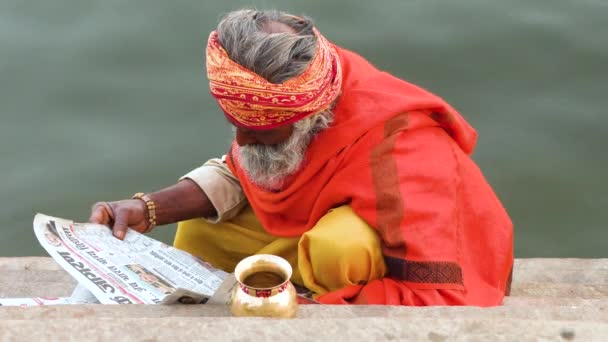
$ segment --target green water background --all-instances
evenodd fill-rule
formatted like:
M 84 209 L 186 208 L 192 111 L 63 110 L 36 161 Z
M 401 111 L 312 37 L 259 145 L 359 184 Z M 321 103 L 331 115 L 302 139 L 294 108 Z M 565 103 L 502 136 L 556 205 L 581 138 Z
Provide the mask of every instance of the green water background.
M 320 30 L 332 41 L 361 53 L 379 67 L 439 94 L 454 105 L 477 128 L 480 138 L 474 157 L 506 207 L 515 224 L 515 251 L 517 257 L 607 257 L 608 221 L 607 171 L 608 95 L 608 0 L 412 1 L 395 0 L 385 1 L 297 1 L 87 0 L 0 0 L 0 256 L 44 255 L 31 230 L 35 212 L 86 221 L 90 207 L 95 201 L 121 199 L 139 191 L 152 191 L 174 183 L 183 174 L 226 150 L 232 133 L 209 94 L 205 75 L 203 48 L 209 32 L 214 29 L 221 14 L 240 7 L 277 8 L 313 17 Z M 155 237 L 170 243 L 174 225 L 152 233 Z

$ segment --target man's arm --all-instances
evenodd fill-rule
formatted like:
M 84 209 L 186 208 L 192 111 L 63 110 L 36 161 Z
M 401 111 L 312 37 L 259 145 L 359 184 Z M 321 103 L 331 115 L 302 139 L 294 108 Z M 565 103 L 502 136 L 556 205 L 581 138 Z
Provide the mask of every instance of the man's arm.
M 205 218 L 212 222 L 217 222 L 232 219 L 247 203 L 237 178 L 230 171 L 226 165 L 224 158 L 210 159 L 202 166 L 188 173 L 176 184 L 148 195 L 155 205 L 156 225 L 163 225 L 196 218 Z M 106 225 L 113 229 L 114 235 L 118 238 L 123 239 L 128 227 L 143 233 L 149 230 L 148 210 L 144 201 L 140 199 L 126 199 L 121 201 L 96 203 L 93 207 L 89 221 Z
M 196 169 L 183 176 L 180 180 L 189 179 L 195 182 L 207 195 L 213 206 L 216 210 L 216 215 L 204 217 L 211 223 L 217 223 L 229 220 L 233 218 L 246 206 L 247 202 L 238 178 L 232 174 L 226 163 L 225 157 L 210 159 L 203 166 Z
M 156 205 L 156 210 L 157 224 L 162 225 L 174 223 L 195 218 L 216 216 L 216 210 L 206 193 L 191 179 L 186 178 L 174 185 L 148 195 Z
M 157 225 L 163 225 L 200 217 L 212 217 L 217 215 L 216 210 L 206 193 L 193 181 L 189 179 L 183 179 L 176 184 L 158 191 L 147 194 L 155 204 L 156 220 Z M 148 209 L 144 201 L 137 199 L 126 199 L 113 202 L 98 202 L 93 207 L 89 221 L 107 225 L 112 229 L 115 237 L 123 240 L 128 226 L 142 233 L 149 231 Z

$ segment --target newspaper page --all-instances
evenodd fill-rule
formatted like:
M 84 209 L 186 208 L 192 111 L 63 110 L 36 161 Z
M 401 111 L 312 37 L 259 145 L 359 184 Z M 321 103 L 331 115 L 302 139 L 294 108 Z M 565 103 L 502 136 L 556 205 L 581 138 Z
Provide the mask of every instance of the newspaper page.
M 83 302 L 74 300 L 70 297 L 36 297 L 32 298 L 0 298 L 0 306 L 14 306 L 27 307 L 31 306 L 54 305 L 60 305 L 83 304 L 88 304 L 87 302 Z
M 87 223 L 75 223 L 71 221 L 41 214 L 37 214 L 34 220 L 34 230 L 38 239 L 49 255 L 79 282 L 85 295 L 89 291 L 101 304 L 139 304 L 206 303 L 216 292 L 228 274 L 183 251 L 174 248 L 130 229 L 122 241 L 114 237 L 110 229 L 102 225 Z M 220 296 L 216 296 L 213 301 L 217 303 L 227 303 L 229 293 L 224 293 Z

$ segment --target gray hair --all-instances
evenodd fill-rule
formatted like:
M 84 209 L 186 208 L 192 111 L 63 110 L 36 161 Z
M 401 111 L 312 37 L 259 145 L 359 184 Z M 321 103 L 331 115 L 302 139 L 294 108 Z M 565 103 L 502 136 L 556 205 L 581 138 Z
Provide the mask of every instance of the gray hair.
M 314 26 L 311 19 L 297 17 L 284 12 L 275 10 L 261 11 L 250 9 L 232 11 L 222 18 L 217 29 L 219 41 L 233 61 L 261 76 L 271 83 L 279 84 L 302 73 L 306 69 L 316 52 L 318 44 L 313 31 Z M 294 32 L 269 33 L 264 30 L 267 25 L 273 22 L 284 24 L 292 28 Z
M 298 121 L 294 125 L 294 130 L 290 137 L 284 142 L 277 145 L 251 145 L 239 146 L 238 151 L 239 162 L 241 166 L 246 172 L 250 180 L 259 186 L 267 190 L 281 190 L 287 177 L 293 174 L 306 164 L 306 152 L 309 145 L 318 133 L 329 127 L 333 120 L 333 114 L 330 108 L 316 114 Z

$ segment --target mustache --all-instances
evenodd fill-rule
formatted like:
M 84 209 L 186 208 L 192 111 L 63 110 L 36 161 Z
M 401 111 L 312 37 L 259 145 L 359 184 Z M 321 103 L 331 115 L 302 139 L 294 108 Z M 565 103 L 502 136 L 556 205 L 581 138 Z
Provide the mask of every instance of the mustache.
M 240 166 L 245 170 L 250 181 L 263 188 L 270 190 L 280 190 L 283 186 L 286 179 L 297 172 L 305 163 L 307 149 L 314 136 L 324 129 L 327 128 L 333 119 L 331 111 L 327 111 L 306 119 L 295 124 L 295 127 L 290 137 L 285 141 L 275 145 L 253 144 L 238 147 L 238 158 Z

